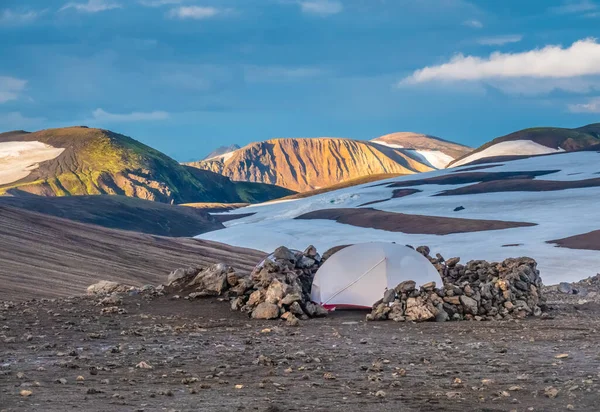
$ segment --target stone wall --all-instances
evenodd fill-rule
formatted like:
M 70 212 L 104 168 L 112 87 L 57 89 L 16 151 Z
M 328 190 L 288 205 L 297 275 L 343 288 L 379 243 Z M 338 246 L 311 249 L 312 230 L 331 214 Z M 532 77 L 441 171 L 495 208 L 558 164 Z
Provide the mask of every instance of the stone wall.
M 427 257 L 440 274 L 444 285 L 436 285 L 433 281 L 416 289 L 414 281 L 406 281 L 385 292 L 383 298 L 375 304 L 371 313 L 367 316 L 367 320 L 421 321 L 434 320 L 438 321 L 457 320 L 499 320 L 532 316 L 541 316 L 545 308 L 545 301 L 541 294 L 542 281 L 535 260 L 525 257 L 507 259 L 500 263 L 478 260 L 462 265 L 459 258 L 445 260 L 441 255 L 431 256 L 429 248 L 421 245 L 417 251 Z

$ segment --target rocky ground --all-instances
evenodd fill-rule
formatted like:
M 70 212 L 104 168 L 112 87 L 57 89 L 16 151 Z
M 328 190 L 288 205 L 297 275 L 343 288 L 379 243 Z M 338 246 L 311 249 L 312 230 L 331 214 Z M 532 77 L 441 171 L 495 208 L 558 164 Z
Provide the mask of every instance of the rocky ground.
M 600 309 L 597 294 L 584 301 L 557 290 L 551 293 L 550 317 L 503 321 L 423 322 L 365 322 L 365 312 L 336 312 L 325 318 L 301 321 L 299 327 L 291 327 L 281 320 L 255 320 L 243 312 L 231 311 L 229 302 L 211 298 L 191 300 L 125 294 L 114 311 L 98 305 L 99 297 L 81 297 L 58 300 L 0 304 L 0 411 L 56 411 L 75 410 L 98 411 L 219 411 L 242 410 L 275 411 L 313 410 L 376 411 L 596 411 L 600 397 Z

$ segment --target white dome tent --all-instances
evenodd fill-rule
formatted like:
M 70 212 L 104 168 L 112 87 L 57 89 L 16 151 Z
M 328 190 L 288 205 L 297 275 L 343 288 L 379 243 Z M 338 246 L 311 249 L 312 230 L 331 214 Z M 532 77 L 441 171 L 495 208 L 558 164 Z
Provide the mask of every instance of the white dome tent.
M 316 274 L 312 284 L 311 299 L 327 308 L 371 308 L 373 304 L 382 298 L 386 289 L 394 288 L 403 281 L 414 280 L 418 286 L 434 281 L 438 286 L 442 286 L 442 281 L 438 272 L 428 259 L 416 251 L 408 247 L 392 243 L 374 242 L 353 245 L 343 249 L 331 256 L 321 267 Z

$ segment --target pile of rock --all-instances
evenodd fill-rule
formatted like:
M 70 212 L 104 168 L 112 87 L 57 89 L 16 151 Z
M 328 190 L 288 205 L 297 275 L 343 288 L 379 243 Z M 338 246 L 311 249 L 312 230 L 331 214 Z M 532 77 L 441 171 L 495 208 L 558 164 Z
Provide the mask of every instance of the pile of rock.
M 480 260 L 469 262 L 465 265 L 460 264 L 460 258 L 445 259 L 438 253 L 435 258 L 431 257 L 429 247 L 422 246 L 416 249 L 434 264 L 440 275 L 444 285 L 436 285 L 434 281 L 417 288 L 415 281 L 406 281 L 385 292 L 383 299 L 375 304 L 371 313 L 367 316 L 367 320 L 422 321 L 433 320 L 437 321 L 458 320 L 499 320 L 532 316 L 541 316 L 546 304 L 541 294 L 542 281 L 535 260 L 526 257 L 507 259 L 500 263 L 492 263 Z
M 230 299 L 232 309 L 246 312 L 254 319 L 286 319 L 289 324 L 296 325 L 300 319 L 325 316 L 328 312 L 321 306 L 310 301 L 310 293 L 313 279 L 317 270 L 324 261 L 313 246 L 309 246 L 304 252 L 291 250 L 282 246 L 277 249 L 255 268 L 249 277 L 239 276 L 234 269 L 223 264 L 217 264 L 205 269 L 191 267 L 178 269 L 169 275 L 165 292 L 171 294 L 185 294 L 188 299 L 210 296 L 217 296 Z

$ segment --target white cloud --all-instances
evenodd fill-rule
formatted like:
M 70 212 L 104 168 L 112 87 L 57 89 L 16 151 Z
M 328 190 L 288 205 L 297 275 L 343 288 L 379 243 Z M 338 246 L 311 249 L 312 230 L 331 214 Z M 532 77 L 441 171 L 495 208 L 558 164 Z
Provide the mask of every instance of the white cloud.
M 563 79 L 584 76 L 595 76 L 600 75 L 600 46 L 595 39 L 588 38 L 576 42 L 567 48 L 563 48 L 559 45 L 550 45 L 543 48 L 519 53 L 506 53 L 494 52 L 487 58 L 472 56 L 456 55 L 448 62 L 440 65 L 427 67 L 417 70 L 411 75 L 402 80 L 399 84 L 416 84 L 437 81 L 475 81 L 488 79 L 521 78 Z
M 143 112 L 134 112 L 126 114 L 115 114 L 107 112 L 100 108 L 97 109 L 92 112 L 93 120 L 97 121 L 116 122 L 125 122 L 148 121 L 166 120 L 170 117 L 169 113 L 163 111 Z
M 0 127 L 5 130 L 27 129 L 34 126 L 38 125 L 46 120 L 45 118 L 37 117 L 28 117 L 24 116 L 19 112 L 10 112 L 5 114 L 0 113 Z
M 343 11 L 343 6 L 341 2 L 337 0 L 301 0 L 299 4 L 303 13 L 317 15 L 322 16 L 326 16 L 330 15 L 337 14 Z
M 0 76 L 0 104 L 5 103 L 12 100 L 16 100 L 19 98 L 20 94 L 25 88 L 27 84 L 27 81 L 11 77 L 4 76 Z
M 476 42 L 482 45 L 499 46 L 511 43 L 515 43 L 519 42 L 523 39 L 523 35 L 500 35 L 498 36 L 486 37 L 478 39 Z
M 573 104 L 568 105 L 569 111 L 576 113 L 589 113 L 600 114 L 600 97 L 596 97 L 589 100 L 587 103 Z
M 138 3 L 144 6 L 149 7 L 160 7 L 165 5 L 169 5 L 180 4 L 185 0 L 139 0 Z
M 479 29 L 483 28 L 483 24 L 482 22 L 478 20 L 473 19 L 471 20 L 467 20 L 463 22 L 463 25 L 467 26 L 472 28 Z
M 327 72 L 321 68 L 313 67 L 292 67 L 270 66 L 266 67 L 260 66 L 248 66 L 244 68 L 244 76 L 246 81 L 255 83 L 262 82 L 273 82 L 294 81 L 309 78 L 319 77 Z
M 211 18 L 216 16 L 223 11 L 214 7 L 192 6 L 181 6 L 173 9 L 169 11 L 168 15 L 172 18 L 185 19 L 190 19 L 201 20 Z
M 550 12 L 558 14 L 575 14 L 579 13 L 588 12 L 598 9 L 598 5 L 590 0 L 567 0 L 560 6 L 550 8 Z
M 104 11 L 120 8 L 122 8 L 122 5 L 114 1 L 110 0 L 88 0 L 88 3 L 79 3 L 71 2 L 64 5 L 60 10 L 61 11 L 70 9 L 74 9 L 80 12 L 94 13 Z
M 21 25 L 28 24 L 34 21 L 41 15 L 46 11 L 35 11 L 31 10 L 19 12 L 10 9 L 6 9 L 0 12 L 0 26 L 17 26 Z

